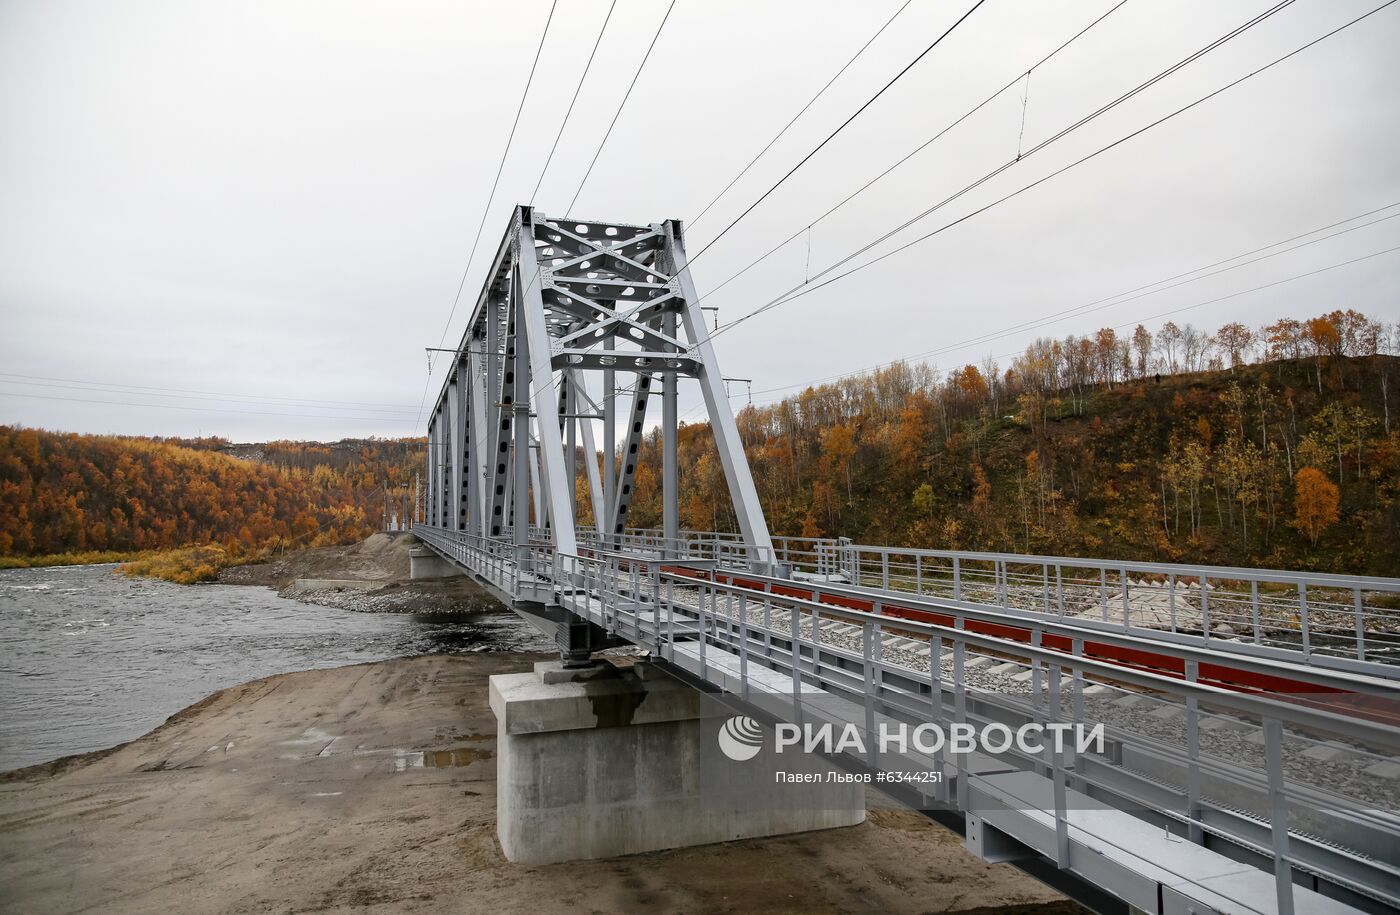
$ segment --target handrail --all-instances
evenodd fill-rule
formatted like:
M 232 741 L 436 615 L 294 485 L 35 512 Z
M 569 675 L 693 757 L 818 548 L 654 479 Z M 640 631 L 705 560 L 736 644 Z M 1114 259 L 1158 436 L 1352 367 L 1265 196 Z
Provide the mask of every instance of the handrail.
M 1212 664 L 1333 690 L 1375 692 L 1389 699 L 1398 695 L 1394 678 L 1313 666 L 1306 654 L 1280 658 L 1252 656 L 1228 643 L 1187 644 L 1162 638 L 1162 633 L 1088 625 L 1086 621 L 915 592 L 875 590 L 837 581 L 793 582 L 754 561 L 734 539 L 690 539 L 688 548 L 651 550 L 661 541 L 649 536 L 584 539 L 577 553 L 561 553 L 542 538 L 526 544 L 419 525 L 414 532 L 431 546 L 515 596 L 558 604 L 675 662 L 678 611 L 692 621 L 679 635 L 698 639 L 700 665 L 705 671 L 705 643 L 736 652 L 742 665 L 761 662 L 774 671 L 790 666 L 796 703 L 799 683 L 808 680 L 864 697 L 868 717 L 877 703 L 894 711 L 889 699 L 923 683 L 941 698 L 949 683 L 965 707 L 968 686 L 961 670 L 966 649 L 1027 660 L 1038 679 L 1047 671 L 1050 706 L 1036 699 L 1029 713 L 1042 716 L 1058 706 L 1060 692 L 1080 703 L 1091 677 L 1185 703 L 1193 734 L 1200 706 L 1263 723 L 1265 759 L 1231 775 L 1235 760 L 1202 759 L 1195 741 L 1165 743 L 1144 734 L 1121 738 L 1142 752 L 1158 752 L 1188 773 L 1201 771 L 1236 780 L 1269 800 L 1272 843 L 1254 842 L 1247 828 L 1204 818 L 1199 784 L 1186 790 L 1185 809 L 1160 809 L 1196 835 L 1207 831 L 1274 858 L 1276 874 L 1301 866 L 1348 886 L 1349 874 L 1362 873 L 1360 891 L 1385 894 L 1372 871 L 1338 868 L 1304 848 L 1311 840 L 1287 827 L 1287 798 L 1304 798 L 1284 777 L 1283 728 L 1339 737 L 1388 752 L 1400 751 L 1400 729 L 1329 701 L 1291 699 L 1227 688 L 1204 674 Z M 888 634 L 929 640 L 929 675 L 884 659 L 881 639 Z M 1031 760 L 1041 773 L 1121 792 L 1125 783 L 1094 768 L 1068 770 L 1065 758 Z M 1128 652 L 1147 652 L 1180 661 L 1186 676 L 1087 654 L 1101 644 Z M 831 619 L 858 629 L 861 652 L 829 643 L 816 624 Z M 840 541 L 812 540 L 813 548 L 846 564 L 864 548 Z M 1068 835 L 1064 794 L 1057 790 L 1054 811 L 1057 833 Z M 822 601 L 822 597 L 872 600 L 869 611 Z M 935 659 L 954 651 L 956 673 L 950 681 Z M 985 629 L 1023 626 L 1027 641 Z M 677 603 L 677 589 L 697 589 L 694 606 Z M 1368 828 L 1387 830 L 1395 814 L 1377 814 Z M 881 551 L 882 571 L 900 568 L 889 560 L 903 552 Z M 791 557 L 793 544 L 778 539 L 774 553 Z M 954 761 L 962 795 L 970 772 Z M 1008 591 L 1016 586 L 1001 568 L 997 583 Z M 790 618 L 788 636 L 768 622 Z M 827 658 L 844 658 L 851 668 L 830 667 Z M 743 608 L 765 607 L 761 623 Z M 1290 880 L 1278 883 L 1280 894 L 1292 892 Z M 790 650 L 773 643 L 789 638 Z

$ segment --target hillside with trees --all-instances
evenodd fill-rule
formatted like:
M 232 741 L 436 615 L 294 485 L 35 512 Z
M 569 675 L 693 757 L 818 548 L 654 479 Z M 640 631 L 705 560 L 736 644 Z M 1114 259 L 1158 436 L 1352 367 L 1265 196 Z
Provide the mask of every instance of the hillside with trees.
M 804 390 L 775 403 L 745 407 L 737 421 L 774 534 L 848 537 L 868 543 L 1400 575 L 1400 430 L 1390 414 L 1389 389 L 1400 368 L 1400 327 L 1349 311 L 1335 311 L 1307 320 L 1282 319 L 1257 330 L 1232 322 L 1208 334 L 1186 324 L 1036 341 L 1004 369 L 991 360 L 943 373 L 928 365 L 899 364 Z M 221 439 L 169 440 L 76 435 L 0 426 L 0 559 L 77 551 L 133 552 L 208 545 L 240 557 L 265 549 L 349 542 L 381 526 L 387 493 L 405 495 L 424 466 L 423 439 L 234 444 Z M 690 529 L 735 530 L 722 472 L 707 425 L 680 428 L 681 522 Z M 643 442 L 631 519 L 638 528 L 660 526 L 660 439 L 655 432 Z
M 0 426 L 0 557 L 49 556 L 68 553 L 121 554 L 216 544 L 230 554 L 249 555 L 268 548 L 335 544 L 356 540 L 381 527 L 386 489 L 394 493 L 411 484 L 423 460 L 423 440 L 351 440 L 332 444 L 277 442 L 261 445 L 234 445 L 221 439 L 176 440 L 83 435 Z
M 902 364 L 807 389 L 776 403 L 743 408 L 737 421 L 774 534 L 851 537 L 859 542 L 931 548 L 988 550 L 1400 575 L 1400 434 L 1389 408 L 1389 388 L 1400 367 L 1395 355 L 1400 328 L 1347 310 L 1301 321 L 1286 318 L 1256 330 L 1234 322 L 1209 333 L 1170 322 L 1153 331 L 1139 325 L 1128 337 L 1106 328 L 1090 336 L 1038 340 L 1004 369 L 991 360 L 943 374 L 928 365 Z M 685 528 L 734 530 L 720 466 L 707 426 L 688 425 L 680 431 L 681 521 Z M 640 527 L 660 526 L 660 440 L 655 434 L 645 442 L 631 518 Z

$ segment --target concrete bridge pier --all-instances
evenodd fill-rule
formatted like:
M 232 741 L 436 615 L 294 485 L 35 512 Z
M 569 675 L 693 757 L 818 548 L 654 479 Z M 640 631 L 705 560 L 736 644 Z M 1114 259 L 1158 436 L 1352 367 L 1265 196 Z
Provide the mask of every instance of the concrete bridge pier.
M 410 579 L 434 578 L 461 575 L 465 575 L 464 571 L 454 564 L 427 547 L 422 545 L 416 545 L 409 548 L 410 566 Z
M 837 772 L 818 757 L 793 752 L 777 755 L 769 732 L 750 758 L 736 759 L 721 750 L 719 732 L 729 719 L 711 699 L 643 662 L 624 670 L 605 664 L 573 670 L 556 661 L 538 663 L 532 673 L 492 676 L 489 702 L 498 722 L 498 837 L 505 855 L 513 863 L 538 864 L 611 857 L 642 852 L 860 824 L 865 818 L 864 785 L 827 782 L 826 772 Z M 779 772 L 806 772 L 814 781 L 797 785 L 780 779 Z

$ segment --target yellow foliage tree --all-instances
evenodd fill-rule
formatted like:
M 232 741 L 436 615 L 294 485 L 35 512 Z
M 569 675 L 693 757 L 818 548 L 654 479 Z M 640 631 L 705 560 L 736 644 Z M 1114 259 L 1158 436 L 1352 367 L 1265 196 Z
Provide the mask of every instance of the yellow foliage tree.
M 1303 467 L 1295 474 L 1296 498 L 1294 526 L 1308 537 L 1314 546 L 1325 529 L 1339 520 L 1340 491 L 1319 469 L 1313 467 Z

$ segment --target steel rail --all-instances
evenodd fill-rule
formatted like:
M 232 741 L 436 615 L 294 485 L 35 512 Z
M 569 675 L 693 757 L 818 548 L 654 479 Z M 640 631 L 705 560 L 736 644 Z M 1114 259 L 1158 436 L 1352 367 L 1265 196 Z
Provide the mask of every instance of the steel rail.
M 545 542 L 523 545 L 420 526 L 418 533 L 434 548 L 490 581 L 502 593 L 520 600 L 554 602 L 674 662 L 677 644 L 696 643 L 730 651 L 750 663 L 792 675 L 794 683 L 811 681 L 889 714 L 924 715 L 930 698 L 918 672 L 883 660 L 878 638 L 882 633 L 923 636 L 942 650 L 975 648 L 999 656 L 1011 655 L 1072 679 L 1070 698 L 1081 696 L 1089 677 L 1097 677 L 1256 720 L 1275 721 L 1297 730 L 1311 730 L 1393 750 L 1400 746 L 1400 730 L 1361 717 L 1120 665 L 1083 655 L 1085 634 L 1129 647 L 1145 641 L 1129 635 L 1078 631 L 1055 622 L 1041 621 L 1040 645 L 964 629 L 970 617 L 989 618 L 985 606 L 944 604 L 949 625 L 845 607 L 771 590 L 778 580 L 767 576 L 758 589 L 719 579 L 714 559 L 691 563 L 621 551 L 562 554 Z M 1068 776 L 1132 807 L 1138 804 L 1183 827 L 1233 844 L 1254 855 L 1313 874 L 1327 882 L 1391 905 L 1400 904 L 1400 894 L 1388 894 L 1383 885 L 1396 878 L 1395 869 L 1302 834 L 1286 832 L 1281 851 L 1278 836 L 1266 836 L 1268 824 L 1202 799 L 1194 816 L 1161 805 L 1160 791 L 1138 773 L 1094 758 Z M 1229 765 L 1115 728 L 1114 739 L 1183 769 L 1193 769 L 1268 797 L 1273 782 L 1257 773 L 1235 771 Z M 1254 670 L 1301 670 L 1311 685 L 1344 682 L 1394 694 L 1394 685 L 1385 680 L 1248 657 Z M 822 642 L 819 621 L 839 621 L 863 632 L 864 655 Z M 811 623 L 811 640 L 797 624 L 786 633 L 732 613 L 735 603 Z M 1195 666 L 1219 654 L 1206 648 L 1147 642 L 1152 648 L 1174 650 Z M 1077 635 L 1069 655 L 1043 642 L 1046 636 Z M 675 588 L 694 589 L 703 594 L 693 607 L 675 602 Z M 1322 806 L 1316 797 L 1303 798 L 1290 783 L 1280 781 L 1280 796 Z M 948 688 L 941 671 L 937 679 L 941 708 L 952 708 L 941 696 Z M 1011 703 L 1022 714 L 1036 714 L 1036 703 Z M 965 683 L 954 683 L 954 689 L 966 688 L 976 703 L 986 700 Z M 723 611 L 716 595 L 724 593 L 729 607 Z M 1371 830 L 1386 829 L 1384 819 Z

